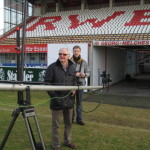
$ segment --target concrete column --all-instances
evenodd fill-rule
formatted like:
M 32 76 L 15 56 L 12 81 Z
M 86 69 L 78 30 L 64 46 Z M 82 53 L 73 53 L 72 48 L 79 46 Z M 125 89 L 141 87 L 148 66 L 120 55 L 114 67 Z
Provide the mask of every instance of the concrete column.
M 56 12 L 59 12 L 59 3 L 56 3 Z
M 81 0 L 81 11 L 84 11 L 85 10 L 86 0 Z
M 113 0 L 109 0 L 109 7 L 112 8 L 113 6 Z
M 85 8 L 84 2 L 81 2 L 81 10 L 82 12 Z
M 140 5 L 144 5 L 144 0 L 140 0 Z
M 94 76 L 93 69 L 93 58 L 94 60 L 93 55 L 93 44 L 91 41 L 88 46 L 88 64 L 90 68 L 91 73 L 90 78 L 90 85 L 91 85 L 95 84 L 93 83 L 94 81 L 93 80 Z

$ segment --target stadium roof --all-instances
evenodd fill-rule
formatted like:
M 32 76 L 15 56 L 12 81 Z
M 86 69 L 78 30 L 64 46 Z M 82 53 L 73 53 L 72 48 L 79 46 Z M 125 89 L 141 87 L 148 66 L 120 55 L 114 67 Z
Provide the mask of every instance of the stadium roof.
M 79 6 L 81 5 L 81 1 L 83 0 L 46 0 L 47 5 L 50 6 L 51 5 L 52 6 L 53 5 L 54 7 L 55 3 L 60 2 L 61 2 L 61 3 L 64 7 Z M 109 3 L 109 0 L 86 0 L 87 4 L 92 5 L 101 4 L 105 4 Z M 32 3 L 33 5 L 36 4 L 40 4 L 44 2 L 40 0 L 28 0 L 28 2 Z M 117 0 L 117 2 L 121 1 L 122 0 Z M 125 0 L 128 1 L 130 0 Z
M 61 2 L 64 6 L 71 5 L 76 5 L 74 4 L 78 5 L 82 3 L 80 2 L 84 0 L 46 0 L 47 3 L 54 3 Z M 100 4 L 109 3 L 109 0 L 85 0 L 89 5 L 96 4 Z M 41 0 L 29 0 L 27 1 L 33 4 L 39 3 L 40 4 L 44 2 Z M 115 0 L 113 1 L 117 3 L 120 2 L 131 2 L 132 1 L 133 2 L 138 0 Z
M 109 6 L 110 2 L 110 0 L 29 0 L 27 1 L 31 3 L 31 4 L 40 6 L 44 4 L 48 5 L 47 6 L 47 8 L 52 8 L 56 7 L 56 3 L 59 3 L 57 2 L 61 3 L 61 5 L 65 8 L 79 7 L 81 6 L 81 2 L 85 1 L 85 2 L 87 6 L 91 6 L 93 7 L 103 5 L 105 6 Z M 116 6 L 120 6 L 122 2 L 122 6 L 124 6 L 124 4 L 127 5 L 129 4 L 130 5 L 140 4 L 140 0 L 136 1 L 138 0 L 113 0 L 113 1 Z

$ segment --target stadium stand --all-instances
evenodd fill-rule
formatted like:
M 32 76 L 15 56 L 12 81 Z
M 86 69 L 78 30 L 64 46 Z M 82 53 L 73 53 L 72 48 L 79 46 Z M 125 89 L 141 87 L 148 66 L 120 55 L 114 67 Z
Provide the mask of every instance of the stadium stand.
M 132 38 L 136 40 L 140 40 L 142 35 L 145 34 L 143 39 L 149 39 L 148 34 L 150 30 L 149 22 L 150 16 L 149 17 L 150 11 L 150 5 L 148 4 L 143 6 L 139 5 L 133 6 L 115 7 L 111 9 L 110 8 L 106 8 L 91 10 L 84 10 L 86 11 L 77 10 L 73 11 L 53 12 L 46 13 L 46 14 L 37 18 L 33 18 L 28 21 L 27 25 L 27 29 L 26 35 L 28 39 L 26 40 L 27 44 L 38 44 L 64 42 L 83 42 L 81 41 L 87 42 L 93 40 L 110 40 L 110 36 L 112 40 L 128 40 Z M 16 33 L 14 29 L 14 31 L 10 33 L 6 36 L 5 40 L 1 41 L 1 45 L 10 44 L 15 44 Z
M 46 67 L 47 61 L 47 44 L 68 43 L 86 43 L 90 46 L 101 46 L 94 44 L 95 42 L 103 43 L 103 40 L 106 48 L 110 47 L 110 42 L 119 44 L 123 42 L 126 43 L 122 46 L 115 47 L 117 45 L 111 46 L 111 48 L 123 49 L 131 51 L 140 50 L 144 51 L 149 52 L 150 32 L 150 3 L 146 0 L 144 5 L 139 2 L 141 1 L 131 0 L 124 0 L 124 2 L 121 0 L 114 0 L 115 4 L 111 7 L 108 1 L 103 0 L 104 4 L 103 7 L 100 7 L 101 3 L 97 0 L 93 0 L 94 2 L 89 1 L 87 2 L 93 6 L 83 8 L 77 6 L 75 10 L 73 6 L 71 10 L 70 9 L 71 0 L 68 7 L 54 12 L 49 11 L 49 12 L 45 10 L 42 15 L 39 13 L 33 13 L 33 15 L 40 15 L 38 16 L 29 18 L 26 23 L 25 52 L 25 67 Z M 1 51 L 0 60 L 1 58 L 0 66 L 16 66 L 17 62 L 17 55 L 16 47 L 17 43 L 16 34 L 16 29 L 20 28 L 20 35 L 22 35 L 22 23 L 16 27 L 3 35 L 0 39 L 0 53 Z M 141 46 L 132 46 L 132 42 L 141 42 L 141 41 L 145 42 L 143 45 L 139 44 Z M 33 5 L 37 6 L 36 1 L 33 0 Z M 147 57 L 145 60 L 142 56 L 141 62 L 143 58 L 143 62 L 147 61 Z M 20 44 L 22 44 L 22 38 L 20 38 Z M 44 54 L 42 58 L 40 54 Z M 142 51 L 139 55 L 143 56 L 142 55 Z M 96 4 L 99 7 L 95 7 Z M 39 12 L 35 10 L 34 12 Z

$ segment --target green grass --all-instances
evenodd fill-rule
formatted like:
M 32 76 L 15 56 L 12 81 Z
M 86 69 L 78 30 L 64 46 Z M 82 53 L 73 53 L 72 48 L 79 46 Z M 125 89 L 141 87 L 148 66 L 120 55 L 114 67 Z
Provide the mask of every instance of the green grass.
M 95 111 L 88 113 L 83 113 L 83 119 L 87 125 L 84 126 L 78 126 L 77 124 L 73 124 L 73 142 L 77 144 L 79 150 L 150 150 L 150 109 L 148 109 L 150 100 L 144 97 L 131 97 L 111 95 L 104 95 L 84 94 L 84 98 L 83 107 L 84 111 L 90 111 L 94 109 L 102 99 L 102 103 Z M 35 105 L 35 108 L 44 142 L 47 150 L 51 150 L 51 112 L 49 108 L 49 98 L 46 92 L 31 92 L 32 104 Z M 27 130 L 25 124 L 24 119 L 21 114 L 20 114 L 16 121 L 14 126 L 4 147 L 4 150 L 32 150 Z M 17 92 L 0 92 L 0 144 L 7 130 L 8 126 L 12 119 L 11 115 L 14 109 L 18 107 L 17 102 Z M 61 134 L 61 141 L 63 144 L 63 121 L 62 119 Z M 35 125 L 31 117 L 31 123 L 34 132 Z M 62 147 L 63 150 L 67 150 L 69 149 L 63 146 Z

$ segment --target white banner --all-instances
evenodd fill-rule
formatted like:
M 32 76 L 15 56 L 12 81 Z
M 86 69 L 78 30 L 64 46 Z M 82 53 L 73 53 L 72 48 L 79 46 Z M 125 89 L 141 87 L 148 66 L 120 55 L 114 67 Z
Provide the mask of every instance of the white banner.
M 88 62 L 88 43 L 65 43 L 67 44 L 61 43 L 63 44 L 48 44 L 47 60 L 47 65 L 49 65 L 54 62 L 58 59 L 58 54 L 60 49 L 62 48 L 66 48 L 68 49 L 70 53 L 70 57 L 72 57 L 73 53 L 73 48 L 76 44 L 77 45 L 81 47 L 81 57 Z
M 130 40 L 128 41 L 93 41 L 93 46 L 131 46 L 146 45 L 150 45 L 150 40 Z

